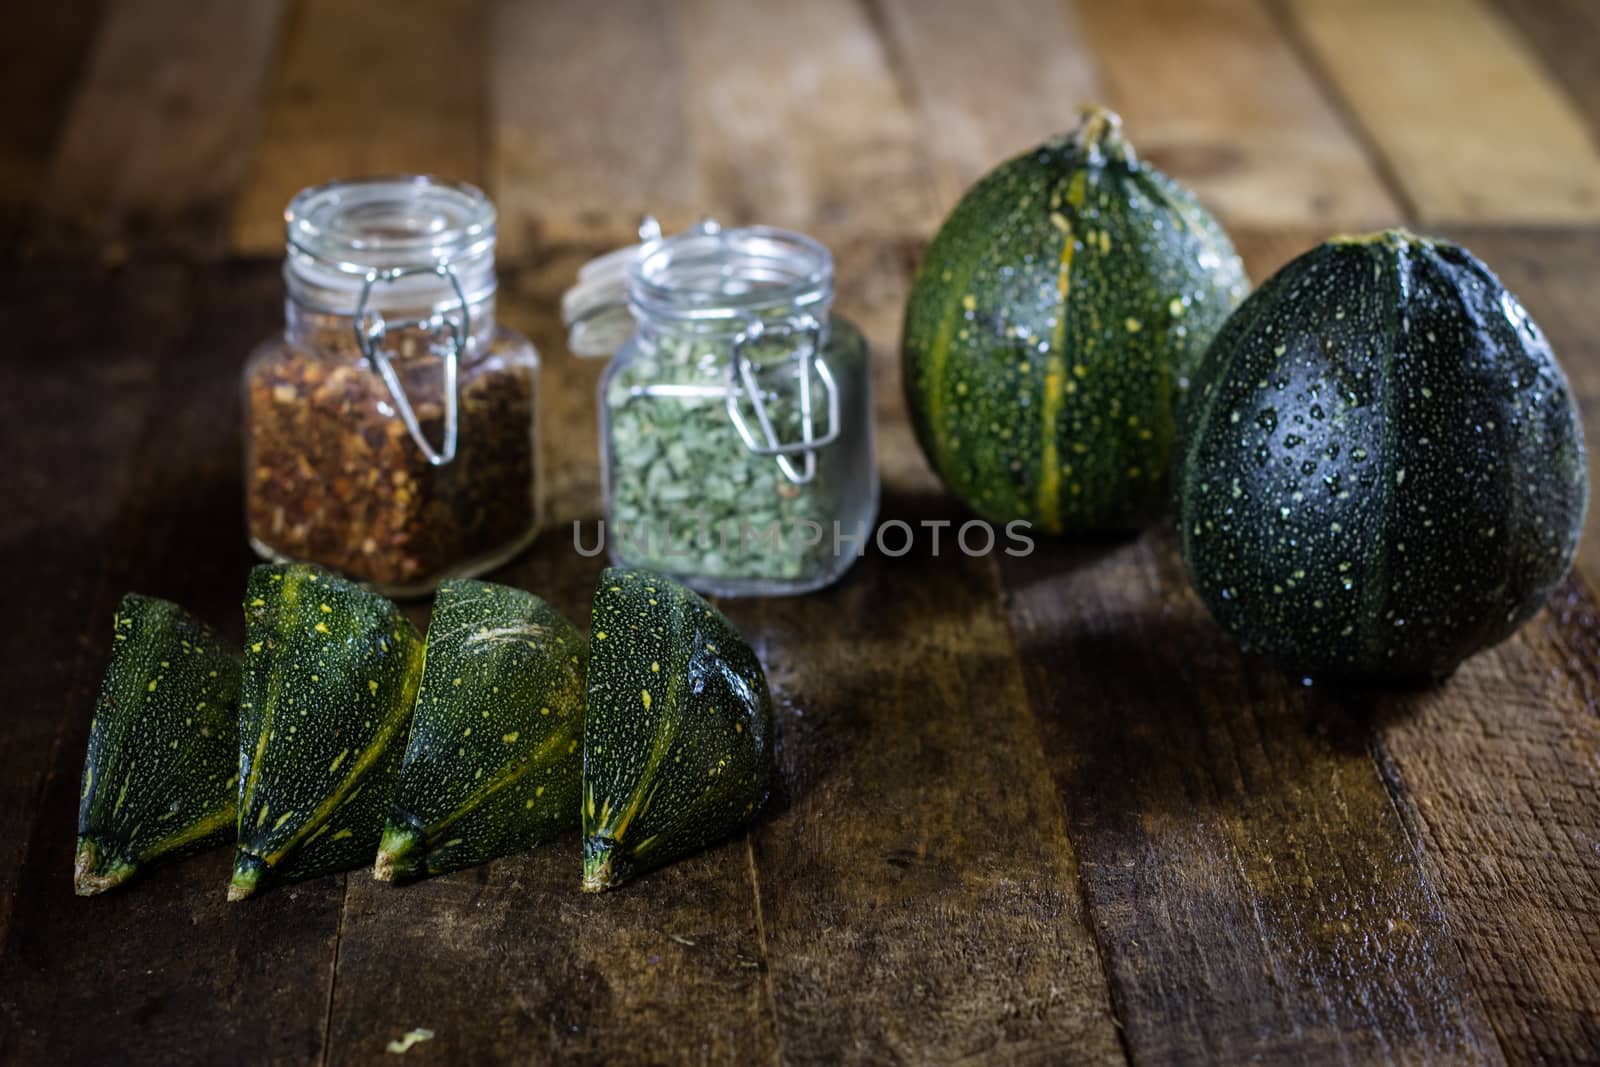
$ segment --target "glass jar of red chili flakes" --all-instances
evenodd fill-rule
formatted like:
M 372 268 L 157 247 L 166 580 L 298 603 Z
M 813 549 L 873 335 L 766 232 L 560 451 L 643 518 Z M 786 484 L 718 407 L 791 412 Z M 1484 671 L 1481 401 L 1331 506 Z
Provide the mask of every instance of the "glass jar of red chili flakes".
M 395 596 L 423 595 L 445 578 L 482 573 L 516 554 L 537 534 L 540 512 L 536 413 L 540 359 L 528 340 L 495 322 L 495 210 L 479 189 L 422 176 L 340 181 L 302 191 L 287 208 L 286 330 L 254 351 L 245 370 L 247 520 L 251 545 L 266 559 L 315 561 Z

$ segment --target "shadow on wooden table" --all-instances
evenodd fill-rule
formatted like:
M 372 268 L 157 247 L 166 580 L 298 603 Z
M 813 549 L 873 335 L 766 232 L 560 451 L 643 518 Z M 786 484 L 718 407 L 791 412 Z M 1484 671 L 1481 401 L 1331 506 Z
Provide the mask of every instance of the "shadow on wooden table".
M 1459 961 L 1385 776 L 1378 765 L 1370 698 L 1290 677 L 1260 658 L 1243 654 L 1210 618 L 1184 578 L 1170 525 L 1162 524 L 1083 567 L 1080 548 L 1052 546 L 1003 566 L 1028 691 L 1117 998 L 1150 1008 L 1129 1040 L 1157 1050 L 1194 1021 L 1217 1042 L 1234 1028 L 1260 1042 L 1367 1040 L 1426 1014 L 1428 1042 L 1439 1052 L 1456 1052 L 1472 1025 L 1461 1015 Z M 1311 1009 L 1285 994 L 1282 975 L 1326 993 Z M 1257 989 L 1251 998 L 1212 999 L 1236 989 Z M 1353 986 L 1338 976 L 1363 975 Z
M 1212 620 L 1187 584 L 1167 525 L 1126 541 L 1091 546 L 1043 542 L 1033 556 L 1003 564 L 1019 652 L 1047 747 L 1058 745 L 1067 780 L 1060 785 L 1117 809 L 1263 808 L 1283 793 L 1316 785 L 1298 773 L 1323 774 L 1329 761 L 1353 760 L 1369 769 L 1374 704 L 1393 716 L 1403 712 L 1406 701 L 1376 701 L 1369 689 L 1355 689 L 1291 677 L 1263 657 L 1243 653 Z M 1270 773 L 1252 773 L 1251 760 L 1274 752 Z

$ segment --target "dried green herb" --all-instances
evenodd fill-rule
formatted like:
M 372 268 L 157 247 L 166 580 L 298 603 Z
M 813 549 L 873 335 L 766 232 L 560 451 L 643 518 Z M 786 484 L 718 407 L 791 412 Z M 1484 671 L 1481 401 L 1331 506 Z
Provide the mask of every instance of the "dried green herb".
M 862 478 L 844 449 L 834 446 L 816 451 L 816 476 L 800 485 L 785 476 L 775 457 L 750 452 L 736 430 L 719 391 L 727 386 L 732 344 L 730 337 L 671 333 L 643 346 L 608 381 L 604 395 L 610 418 L 610 539 L 617 555 L 632 565 L 647 566 L 678 575 L 736 578 L 799 579 L 828 569 L 833 563 L 833 524 L 854 480 Z M 824 433 L 826 420 L 821 380 L 812 362 L 796 359 L 796 340 L 787 336 L 761 340 L 745 349 L 758 368 L 757 379 L 780 441 L 801 439 L 800 365 L 811 374 L 815 433 Z M 858 379 L 866 345 L 853 326 L 833 318 L 822 355 L 839 381 Z M 741 407 L 750 427 L 759 426 L 753 404 L 741 397 Z M 681 395 L 684 387 L 702 390 L 704 395 Z M 664 386 L 680 391 L 669 393 L 647 391 Z

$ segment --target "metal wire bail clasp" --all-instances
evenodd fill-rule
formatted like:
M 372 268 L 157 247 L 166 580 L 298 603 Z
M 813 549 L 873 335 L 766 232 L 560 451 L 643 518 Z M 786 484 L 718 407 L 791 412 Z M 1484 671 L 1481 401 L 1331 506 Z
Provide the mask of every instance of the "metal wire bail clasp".
M 442 261 L 432 266 L 411 266 L 368 271 L 365 275 L 354 319 L 354 327 L 359 347 L 371 366 L 383 380 L 407 431 L 431 466 L 440 466 L 450 463 L 456 455 L 458 439 L 458 405 L 457 384 L 460 356 L 470 337 L 470 311 L 461 285 L 449 262 Z M 449 327 L 450 337 L 443 351 L 437 341 L 431 349 L 443 359 L 444 393 L 444 434 L 442 446 L 436 450 L 426 437 L 388 353 L 382 350 L 382 343 L 391 324 L 368 305 L 372 289 L 378 282 L 391 283 L 403 277 L 421 273 L 434 273 L 448 280 L 457 298 L 458 310 L 454 315 L 437 310 L 427 318 L 395 320 L 393 325 L 400 328 L 425 328 L 437 339 L 444 328 Z
M 808 484 L 816 474 L 816 450 L 832 443 L 839 435 L 839 400 L 834 378 L 821 354 L 822 324 L 808 313 L 770 324 L 753 315 L 734 339 L 729 367 L 730 385 L 726 393 L 726 411 L 745 446 L 754 454 L 776 456 L 781 472 L 794 484 Z M 791 335 L 801 342 L 787 360 L 796 363 L 800 440 L 783 443 L 773 422 L 757 374 L 760 365 L 750 359 L 746 348 L 759 340 Z M 827 415 L 826 430 L 819 436 L 816 431 L 816 404 L 811 381 L 813 368 L 823 389 Z M 760 431 L 759 439 L 742 411 L 741 398 L 748 401 L 755 413 Z M 803 456 L 802 465 L 797 469 L 792 456 Z

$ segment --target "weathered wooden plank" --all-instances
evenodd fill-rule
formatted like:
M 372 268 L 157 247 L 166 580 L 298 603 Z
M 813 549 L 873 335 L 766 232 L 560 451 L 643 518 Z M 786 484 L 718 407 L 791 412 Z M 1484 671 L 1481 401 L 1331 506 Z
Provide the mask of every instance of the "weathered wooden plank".
M 120 261 L 133 246 L 216 254 L 225 247 L 228 215 L 257 135 L 267 75 L 276 45 L 284 5 L 278 0 L 240 5 L 219 0 L 196 3 L 189 0 L 118 1 L 107 10 L 43 190 L 40 244 L 88 242 L 108 246 L 106 256 Z
M 1290 1060 L 1317 1062 L 1421 1061 L 1497 1062 L 1501 1051 L 1465 972 L 1447 922 L 1369 750 L 1366 727 L 1323 688 L 1307 688 L 1258 662 L 1242 659 L 1186 586 L 1167 525 L 1131 542 L 1092 548 L 1045 544 L 1031 557 L 1001 563 L 1031 695 L 1082 872 L 1090 917 L 1102 946 L 1129 1051 L 1137 1062 Z
M 241 253 L 277 254 L 283 247 L 282 209 L 299 189 L 334 179 L 396 173 L 433 173 L 454 181 L 483 182 L 484 63 L 487 52 L 487 25 L 478 0 L 391 0 L 378 9 L 357 0 L 308 0 L 297 7 L 269 99 L 264 138 L 240 197 L 232 231 L 232 248 Z
M 1446 685 L 1422 692 L 1385 695 L 1376 700 L 1383 764 L 1420 847 L 1430 883 L 1440 896 L 1475 989 L 1510 1061 L 1522 1063 L 1589 1062 L 1600 1057 L 1600 789 L 1600 718 L 1593 713 L 1600 696 L 1600 615 L 1591 589 L 1575 579 L 1559 589 L 1550 606 L 1510 641 L 1469 660 Z
M 1399 211 L 1363 148 L 1322 94 L 1265 8 L 1252 0 L 1141 0 L 1119 4 L 1034 2 L 996 7 L 886 0 L 884 22 L 899 74 L 912 88 L 942 210 L 948 210 L 967 185 L 1000 161 L 1074 125 L 1077 105 L 1101 101 L 1122 112 L 1130 137 L 1141 155 L 1196 189 L 1203 200 L 1230 223 L 1242 225 L 1364 225 L 1393 218 Z
M 1483 0 L 1419 0 L 1399 5 L 1382 0 L 1283 0 L 1311 53 L 1387 161 L 1418 218 L 1425 222 L 1497 222 L 1572 223 L 1600 221 L 1600 156 L 1589 128 L 1522 38 Z
M 501 245 L 509 257 L 521 257 L 542 240 L 630 241 L 643 215 L 656 214 L 670 233 L 680 230 L 710 210 L 685 109 L 683 60 L 676 41 L 674 7 L 645 0 L 622 0 L 609 4 L 602 19 L 586 0 L 557 0 L 539 5 L 496 4 L 490 37 L 489 180 L 501 213 Z
M 152 871 L 138 884 L 87 901 L 72 895 L 71 871 L 79 770 L 112 607 L 127 587 L 180 600 L 239 636 L 238 600 L 247 556 L 240 527 L 235 360 L 220 356 L 267 332 L 279 313 L 277 271 L 266 265 L 204 276 L 193 284 L 168 269 L 159 289 L 142 285 L 137 304 L 123 304 L 100 334 L 74 340 L 59 353 L 65 363 L 114 365 L 119 344 L 137 353 L 132 365 L 141 375 L 160 369 L 159 379 L 141 386 L 155 406 L 154 417 L 116 443 L 135 472 L 126 490 L 106 487 L 116 506 L 108 558 L 88 624 L 90 641 L 63 707 L 59 691 L 51 719 L 54 744 L 33 756 L 47 769 L 0 968 L 0 1058 L 10 1062 L 222 1061 L 242 1055 L 265 1062 L 303 1062 L 321 1050 L 342 884 L 333 877 L 268 895 L 247 907 L 225 902 L 229 855 L 224 849 Z M 81 567 L 95 559 L 65 535 L 28 565 Z M 96 396 L 86 393 L 75 410 L 117 422 L 117 398 L 85 408 Z M 173 319 L 165 340 L 151 330 L 150 316 Z M 91 457 L 78 454 L 72 471 L 92 477 Z M 64 426 L 80 433 L 94 421 L 81 415 Z M 118 460 L 102 456 L 98 463 L 115 472 Z
M 10 699 L 0 742 L 0 940 L 8 928 L 30 836 L 63 723 L 80 716 L 85 730 L 109 635 L 109 621 L 115 595 L 102 590 L 117 508 L 133 467 L 132 445 L 143 431 L 156 394 L 153 352 L 178 335 L 185 306 L 182 274 L 172 269 L 142 269 L 111 277 L 53 265 L 7 266 L 0 292 L 0 315 L 13 331 L 14 357 L 0 362 L 0 396 L 7 398 L 0 436 L 13 465 L 7 481 L 9 506 L 0 512 L 0 545 L 6 573 L 25 578 L 14 607 L 38 641 L 14 631 L 1 647 Z M 86 423 L 86 410 L 99 416 Z
M 765 223 L 826 235 L 928 233 L 937 221 L 922 168 L 924 163 L 909 102 L 892 73 L 883 42 L 862 6 L 850 0 L 814 0 L 805 4 L 749 3 L 738 0 L 689 0 L 675 8 L 676 41 L 685 67 L 684 105 L 706 188 L 705 211 L 728 223 Z
M 1019 0 L 1005 4 L 977 5 L 956 0 L 882 0 L 883 30 L 894 70 L 916 105 L 920 143 L 929 161 L 936 208 L 942 212 L 951 209 L 967 187 L 998 163 L 1074 126 L 1076 106 L 1097 101 L 1104 95 L 1096 61 L 1061 0 Z
M 723 604 L 759 650 L 774 690 L 782 802 L 752 835 L 781 1049 L 793 1062 L 1051 1062 L 1067 1054 L 1075 1062 L 1120 1063 L 1123 1056 L 1099 958 L 1079 897 L 1077 864 L 1030 717 L 1014 648 L 999 609 L 991 561 L 967 558 L 954 545 L 955 525 L 946 527 L 936 578 L 922 550 L 898 560 L 871 550 L 839 587 L 803 599 Z M 893 494 L 886 499 L 885 516 L 918 526 L 925 520 L 959 524 L 965 517 L 945 499 Z
M 604 896 L 582 895 L 577 833 L 534 852 L 399 889 L 373 882 L 364 872 L 350 877 L 331 1018 L 334 1052 L 339 1060 L 383 1059 L 388 1042 L 419 1026 L 434 1032 L 425 1052 L 459 1062 L 762 1062 L 774 1059 L 775 1045 L 747 846 L 741 837 Z M 592 544 L 599 510 L 595 386 L 604 361 L 579 361 L 566 353 L 556 312 L 560 293 L 595 245 L 547 249 L 536 264 L 503 280 L 500 312 L 505 321 L 527 331 L 546 355 L 542 412 L 550 527 L 533 551 L 491 577 L 533 590 L 586 629 L 593 586 L 604 560 L 582 558 L 573 549 L 571 522 L 585 521 L 585 544 Z
M 4 101 L 5 138 L 0 138 L 0 243 L 9 246 L 26 230 L 38 201 L 39 191 L 97 26 L 102 0 L 69 0 L 57 3 L 19 5 L 7 14 L 7 32 L 0 40 L 0 100 Z
M 1077 1 L 1072 2 L 1086 45 L 1098 59 L 1108 101 L 1123 114 L 1130 139 L 1144 157 L 1194 188 L 1207 205 L 1231 224 L 1353 226 L 1383 223 L 1400 214 L 1391 194 L 1364 149 L 1323 94 L 1266 8 L 1256 0 L 1139 0 L 1111 4 Z
M 661 1062 L 752 1063 L 772 1061 L 774 1050 L 745 845 L 742 838 L 659 872 L 625 890 L 596 897 L 579 892 L 580 853 L 576 834 L 531 853 L 400 889 L 375 883 L 364 873 L 351 875 L 331 1014 L 334 1057 L 339 1062 L 382 1061 L 388 1043 L 419 1027 L 435 1034 L 424 1051 L 447 1062 Z
M 1528 38 L 1586 117 L 1591 130 L 1600 135 L 1600 65 L 1594 61 L 1600 51 L 1600 7 L 1585 0 L 1540 0 L 1536 4 L 1518 0 L 1499 0 L 1498 8 L 1505 18 Z

